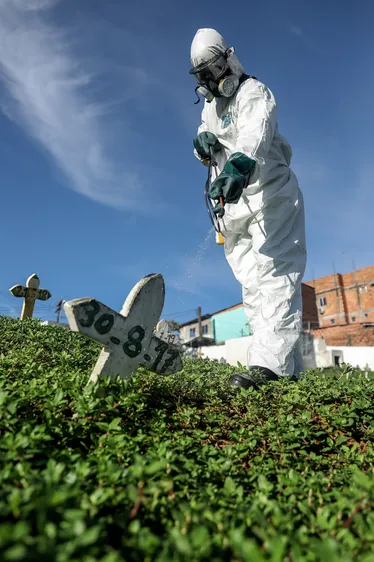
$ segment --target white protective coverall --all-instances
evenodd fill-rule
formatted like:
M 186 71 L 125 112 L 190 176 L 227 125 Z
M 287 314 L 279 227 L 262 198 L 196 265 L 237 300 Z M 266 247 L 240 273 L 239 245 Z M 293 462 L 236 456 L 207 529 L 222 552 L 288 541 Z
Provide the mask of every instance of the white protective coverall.
M 248 367 L 257 366 L 268 368 L 278 376 L 298 376 L 304 370 L 299 340 L 302 328 L 302 309 L 301 284 L 306 264 L 305 222 L 303 197 L 296 177 L 290 166 L 292 152 L 287 140 L 278 133 L 276 102 L 270 89 L 256 79 L 248 78 L 238 88 L 231 98 L 219 97 L 209 103 L 205 102 L 202 114 L 202 123 L 197 132 L 209 131 L 214 134 L 224 148 L 214 154 L 220 172 L 228 158 L 235 152 L 240 152 L 257 162 L 249 183 L 237 204 L 226 204 L 224 217 L 220 221 L 226 258 L 236 278 L 242 286 L 244 307 L 253 333 L 248 352 Z M 197 32 L 191 47 L 191 61 L 194 66 L 211 59 L 212 55 L 226 51 L 227 44 L 219 33 L 210 29 L 202 29 Z M 240 75 L 244 74 L 244 70 L 235 55 L 237 62 L 235 72 Z

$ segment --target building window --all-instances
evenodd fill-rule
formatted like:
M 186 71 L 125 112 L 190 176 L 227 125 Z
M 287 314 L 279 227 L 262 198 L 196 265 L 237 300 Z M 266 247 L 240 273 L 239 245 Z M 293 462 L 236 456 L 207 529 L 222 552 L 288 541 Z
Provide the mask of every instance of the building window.
M 196 328 L 190 328 L 189 334 L 190 336 L 190 338 L 194 338 L 196 335 Z
M 365 313 L 365 317 L 368 318 L 368 313 Z
M 326 297 L 320 297 L 319 302 L 320 306 L 322 307 L 327 305 L 327 301 Z
M 335 324 L 335 319 L 331 319 L 331 324 Z
M 356 317 L 354 316 L 352 316 L 352 322 L 355 322 L 356 321 Z
M 202 334 L 204 335 L 208 334 L 208 325 L 206 324 L 202 326 Z

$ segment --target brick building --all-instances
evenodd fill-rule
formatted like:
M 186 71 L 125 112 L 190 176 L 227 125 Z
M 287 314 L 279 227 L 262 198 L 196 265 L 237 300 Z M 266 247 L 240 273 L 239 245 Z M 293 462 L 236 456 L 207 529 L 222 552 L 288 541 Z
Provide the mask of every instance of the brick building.
M 323 337 L 328 345 L 362 345 L 369 346 L 374 345 L 374 266 L 344 274 L 334 274 L 305 283 L 315 289 L 316 300 L 319 322 L 319 330 L 313 330 L 315 337 Z

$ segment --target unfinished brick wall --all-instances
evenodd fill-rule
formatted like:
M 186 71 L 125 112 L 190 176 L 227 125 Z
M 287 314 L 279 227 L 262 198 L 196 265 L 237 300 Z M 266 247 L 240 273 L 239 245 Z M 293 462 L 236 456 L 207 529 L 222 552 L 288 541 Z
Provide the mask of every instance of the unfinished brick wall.
M 316 302 L 316 298 L 314 288 L 310 286 L 303 283 L 302 286 L 302 311 L 303 325 L 306 327 L 314 328 L 319 326 L 318 319 L 318 314 Z
M 370 267 L 345 274 L 341 274 L 331 275 L 311 281 L 307 282 L 307 285 L 315 288 L 316 298 L 320 327 L 341 326 L 354 324 L 358 325 L 366 323 L 374 322 L 374 265 Z
M 358 324 L 350 324 L 352 325 L 338 326 L 318 329 L 312 331 L 314 338 L 323 338 L 328 346 L 374 346 L 374 327 L 368 327 Z

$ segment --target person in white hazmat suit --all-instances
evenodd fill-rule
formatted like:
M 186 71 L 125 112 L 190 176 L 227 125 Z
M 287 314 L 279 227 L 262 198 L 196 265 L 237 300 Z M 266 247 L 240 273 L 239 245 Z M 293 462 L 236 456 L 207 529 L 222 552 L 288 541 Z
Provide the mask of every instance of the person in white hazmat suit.
M 231 377 L 230 384 L 245 388 L 258 388 L 259 384 L 282 377 L 298 379 L 303 369 L 300 341 L 302 318 L 301 284 L 306 264 L 305 220 L 303 197 L 296 177 L 290 166 L 292 151 L 286 139 L 278 133 L 277 107 L 272 91 L 257 79 L 246 74 L 233 49 L 228 47 L 223 37 L 214 29 L 199 29 L 191 45 L 191 73 L 197 81 L 196 93 L 205 96 L 201 125 L 194 141 L 194 150 L 197 157 L 207 166 L 211 157 L 216 163 L 219 176 L 210 184 L 209 197 L 216 205 L 214 209 L 224 240 L 224 249 L 227 260 L 236 278 L 242 286 L 243 304 L 253 333 L 248 352 L 248 373 L 239 373 Z

